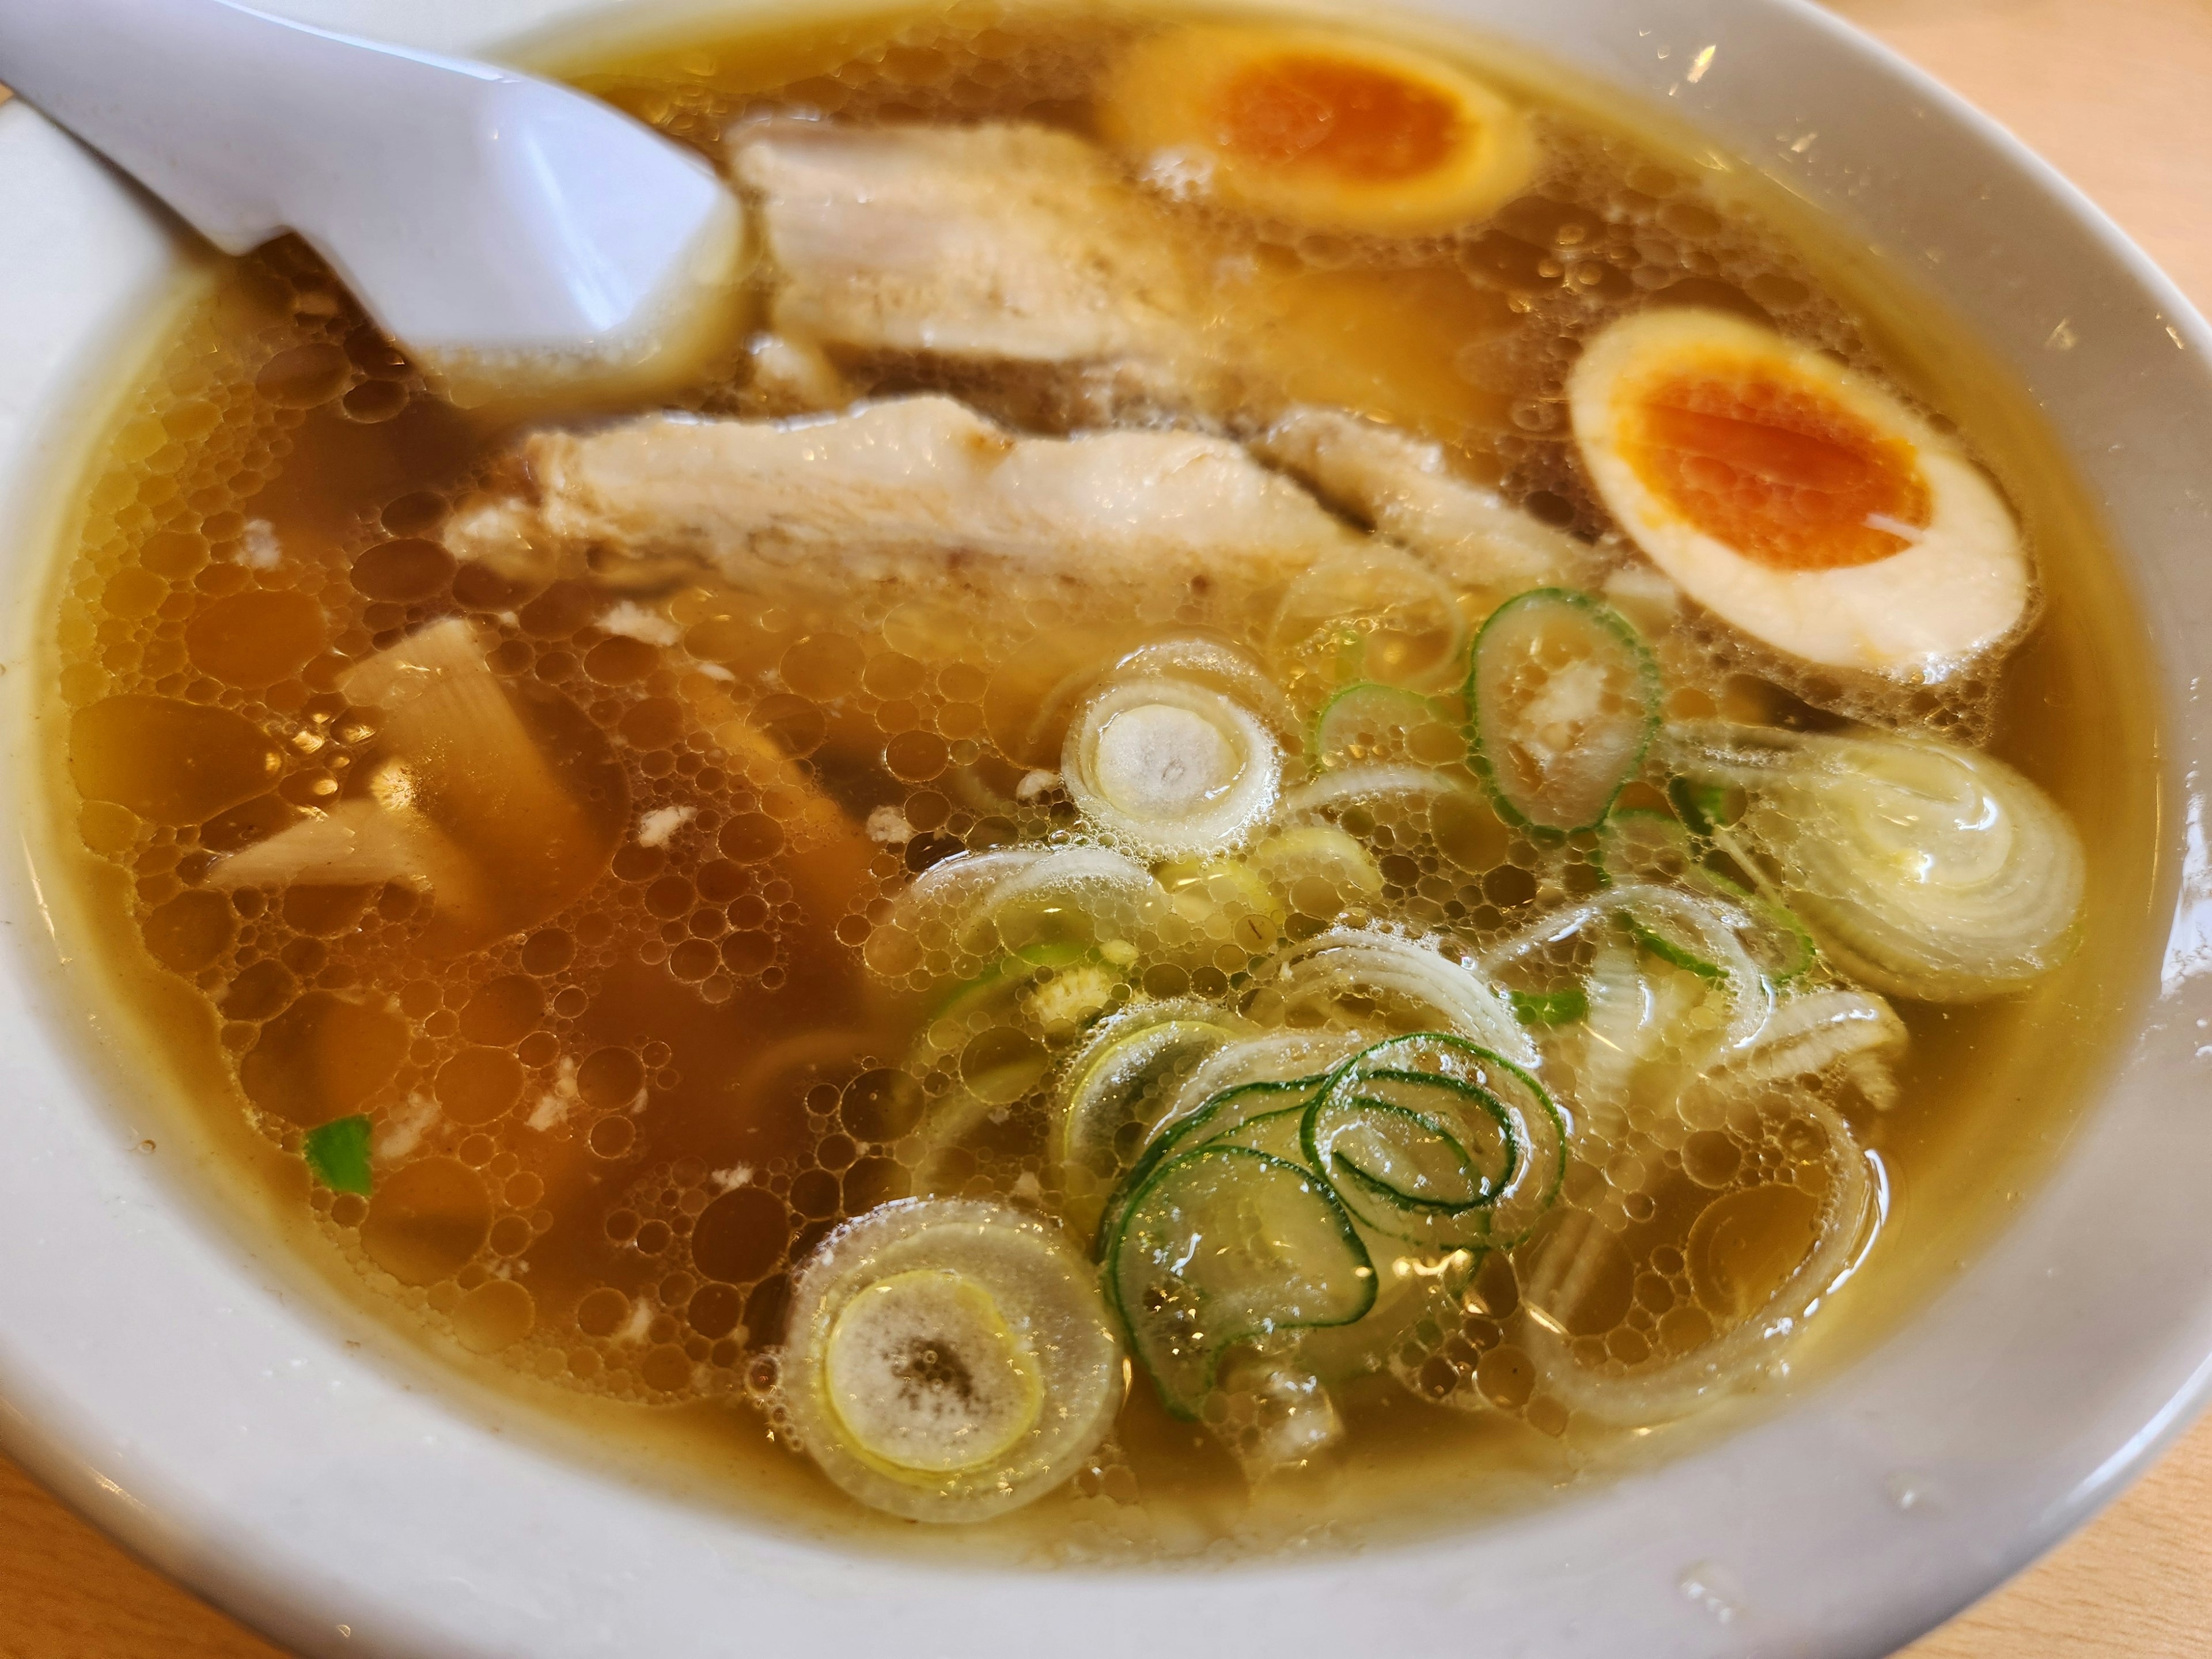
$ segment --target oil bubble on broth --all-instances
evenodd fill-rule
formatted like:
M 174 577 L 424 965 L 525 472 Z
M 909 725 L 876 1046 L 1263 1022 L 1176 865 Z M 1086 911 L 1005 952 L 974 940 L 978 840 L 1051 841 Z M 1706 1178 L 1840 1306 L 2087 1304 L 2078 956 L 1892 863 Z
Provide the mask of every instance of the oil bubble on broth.
M 662 410 L 454 410 L 294 241 L 226 264 L 106 438 L 57 590 L 55 799 L 89 922 L 125 967 L 189 991 L 191 1014 L 147 1018 L 206 1115 L 248 1123 L 363 1300 L 541 1401 L 563 1391 L 818 1465 L 823 1504 L 963 1522 L 1058 1556 L 1174 1554 L 1464 1520 L 1629 1466 L 1917 1297 L 1967 1224 L 2052 1140 L 2106 1028 L 2147 865 L 2143 719 L 2086 666 L 2127 628 L 2063 485 L 1962 389 L 1967 360 L 1899 346 L 1930 338 L 1735 179 L 1515 74 L 1282 22 L 1196 54 L 1173 13 L 967 8 L 703 40 L 574 77 L 722 166 L 764 236 L 750 345 Z M 1847 652 L 1818 642 L 1846 581 L 1869 618 Z M 1937 580 L 1966 597 L 1884 634 Z M 1674 331 L 1632 362 L 1623 341 L 1663 312 Z

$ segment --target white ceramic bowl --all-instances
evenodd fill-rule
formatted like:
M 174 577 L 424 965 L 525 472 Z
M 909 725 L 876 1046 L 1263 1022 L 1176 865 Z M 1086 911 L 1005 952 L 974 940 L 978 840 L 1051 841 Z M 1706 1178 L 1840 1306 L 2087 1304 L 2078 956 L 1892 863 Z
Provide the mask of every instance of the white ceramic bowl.
M 356 1353 L 353 1330 L 137 1146 L 129 1062 L 71 990 L 25 864 L 0 880 L 0 1440 L 101 1526 L 280 1640 L 312 1654 L 688 1656 L 751 1649 L 828 1653 L 1306 1656 L 1364 1649 L 1547 1656 L 1886 1653 L 1986 1589 L 2090 1514 L 2188 1421 L 2212 1382 L 2212 1232 L 2201 1219 L 2212 1150 L 2204 1030 L 2212 1010 L 2212 888 L 2196 784 L 2212 745 L 2193 688 L 2212 662 L 2212 505 L 2202 481 L 2212 431 L 2212 337 L 2172 289 L 2094 209 L 2001 131 L 1880 49 L 1797 0 L 1424 0 L 1683 115 L 1834 214 L 1977 325 L 1987 348 L 2029 385 L 2106 515 L 2150 621 L 2166 706 L 2169 947 L 2144 969 L 2139 1025 L 2069 1159 L 1960 1279 L 1873 1352 L 1764 1422 L 1692 1455 L 1486 1529 L 1351 1557 L 1175 1572 L 981 1574 L 851 1558 L 605 1477 L 462 1407 L 429 1376 Z M 0 108 L 0 483 L 7 806 L 24 823 L 40 592 L 88 408 L 112 388 L 115 354 L 179 271 L 170 232 L 132 191 L 20 105 Z M 272 9 L 432 46 L 477 50 L 576 15 L 647 14 L 652 0 L 285 0 Z

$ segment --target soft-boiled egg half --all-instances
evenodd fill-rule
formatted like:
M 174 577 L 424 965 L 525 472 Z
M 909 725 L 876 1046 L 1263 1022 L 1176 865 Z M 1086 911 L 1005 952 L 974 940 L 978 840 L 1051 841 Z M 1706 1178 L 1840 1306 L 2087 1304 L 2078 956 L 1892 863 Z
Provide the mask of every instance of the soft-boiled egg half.
M 1098 108 L 1103 135 L 1157 185 L 1176 192 L 1313 228 L 1392 234 L 1432 234 L 1486 216 L 1528 185 L 1537 150 L 1523 114 L 1492 90 L 1423 55 L 1319 30 L 1195 25 L 1151 35 L 1126 54 L 1109 78 Z
M 2031 596 L 2030 567 L 2018 526 L 1994 484 L 1960 447 L 1897 398 L 1826 354 L 1734 315 L 1705 309 L 1655 309 L 1614 322 L 1589 343 L 1567 386 L 1573 431 L 1591 483 L 1623 531 L 1694 600 L 1741 631 L 1809 663 L 1930 680 L 2006 635 L 2021 622 Z

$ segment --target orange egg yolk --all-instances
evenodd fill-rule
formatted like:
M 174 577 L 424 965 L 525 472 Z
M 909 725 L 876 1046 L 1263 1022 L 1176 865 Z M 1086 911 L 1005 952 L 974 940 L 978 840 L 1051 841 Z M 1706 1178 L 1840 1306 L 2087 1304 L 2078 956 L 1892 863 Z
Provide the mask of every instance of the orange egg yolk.
M 1459 137 L 1460 114 L 1453 100 L 1431 88 L 1372 67 L 1311 54 L 1283 54 L 1242 67 L 1224 82 L 1215 99 L 1217 142 L 1224 153 L 1265 166 L 1321 169 L 1357 182 L 1385 183 L 1409 179 L 1433 168 L 1450 154 Z
M 1765 362 L 1706 364 L 1649 380 L 1630 398 L 1625 456 L 1648 488 L 1697 529 L 1771 568 L 1795 571 L 1841 568 L 1877 562 L 1905 550 L 1929 520 L 1929 494 L 1910 445 L 1883 433 L 1814 385 L 1782 376 Z

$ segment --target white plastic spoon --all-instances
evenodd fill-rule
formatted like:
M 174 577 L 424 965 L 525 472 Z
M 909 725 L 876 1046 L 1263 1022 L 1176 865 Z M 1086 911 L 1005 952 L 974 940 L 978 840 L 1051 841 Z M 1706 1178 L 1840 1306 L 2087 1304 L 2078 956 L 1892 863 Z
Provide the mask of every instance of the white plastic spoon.
M 497 67 L 335 34 L 219 0 L 0 0 L 0 81 L 139 179 L 221 249 L 240 254 L 287 229 L 299 234 L 334 267 L 375 321 L 448 391 L 461 399 L 666 373 L 734 320 L 744 245 L 740 206 L 702 160 L 611 107 L 568 89 Z

